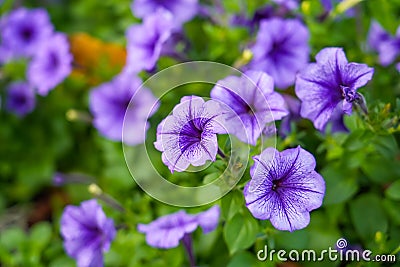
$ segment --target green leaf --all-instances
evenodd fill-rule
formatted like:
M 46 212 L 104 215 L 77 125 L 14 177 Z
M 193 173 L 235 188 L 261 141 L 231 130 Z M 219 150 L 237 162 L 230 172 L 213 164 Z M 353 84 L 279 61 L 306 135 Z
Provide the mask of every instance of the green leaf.
M 244 199 L 243 195 L 240 191 L 236 190 L 234 190 L 221 199 L 221 208 L 223 217 L 228 221 L 241 210 L 244 205 Z
M 369 241 L 373 239 L 377 231 L 386 232 L 388 228 L 388 221 L 385 214 L 379 197 L 371 193 L 367 193 L 360 196 L 352 202 L 350 204 L 350 214 L 351 220 L 357 232 L 365 241 Z
M 245 249 L 251 246 L 255 242 L 258 231 L 258 222 L 251 216 L 249 212 L 246 212 L 245 215 L 239 213 L 234 216 L 231 220 L 227 222 L 224 228 L 224 237 L 230 253 L 231 255 L 240 250 Z
M 333 165 L 329 165 L 321 171 L 321 174 L 325 180 L 326 184 L 326 191 L 324 199 L 324 205 L 329 205 L 334 204 L 341 203 L 351 198 L 358 190 L 358 185 L 356 180 L 356 176 L 353 171 L 347 170 L 338 166 Z
M 214 172 L 209 174 L 205 176 L 204 176 L 203 180 L 203 184 L 208 184 L 212 182 L 217 179 L 218 179 L 218 178 L 220 175 L 220 173 L 216 172 Z
M 383 205 L 392 222 L 398 225 L 400 225 L 400 213 L 398 212 L 398 208 L 399 204 L 396 202 L 388 199 L 384 199 L 383 201 Z
M 236 255 L 232 257 L 232 258 L 227 266 L 228 267 L 238 267 L 249 266 L 253 266 L 259 262 L 257 260 L 253 254 L 247 251 L 245 251 L 243 252 L 237 253 Z
M 37 223 L 31 228 L 30 235 L 30 240 L 31 244 L 35 246 L 35 249 L 39 250 L 44 248 L 50 241 L 52 235 L 52 231 L 51 226 L 48 222 L 39 222 L 41 223 Z
M 400 200 L 400 180 L 398 180 L 393 183 L 386 189 L 385 193 L 387 197 L 392 199 L 395 200 Z
M 19 248 L 25 241 L 26 240 L 26 236 L 22 229 L 21 229 L 17 227 L 12 227 L 5 230 L 2 230 L 0 237 L 0 246 L 6 248 L 11 251 L 11 250 L 15 250 Z

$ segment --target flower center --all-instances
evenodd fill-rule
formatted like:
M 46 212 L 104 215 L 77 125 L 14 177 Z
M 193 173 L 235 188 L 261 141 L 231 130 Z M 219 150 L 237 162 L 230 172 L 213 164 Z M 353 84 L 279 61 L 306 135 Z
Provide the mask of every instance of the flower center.
M 273 191 L 277 191 L 277 190 L 281 184 L 282 180 L 283 179 L 279 179 L 275 180 L 271 183 L 273 183 L 272 185 L 272 189 Z
M 32 39 L 33 33 L 33 29 L 30 27 L 24 27 L 21 31 L 21 36 L 23 40 L 28 42 Z
M 15 97 L 14 100 L 15 105 L 21 106 L 26 104 L 27 100 L 25 96 L 21 95 L 19 95 Z
M 202 118 L 196 118 L 191 120 L 184 124 L 184 125 L 179 133 L 179 145 L 181 152 L 183 152 L 192 145 L 201 141 L 204 128 L 204 126 L 202 122 Z
M 355 89 L 351 88 L 347 86 L 340 85 L 341 90 L 342 92 L 342 96 L 348 103 L 352 103 L 353 102 L 359 98 Z

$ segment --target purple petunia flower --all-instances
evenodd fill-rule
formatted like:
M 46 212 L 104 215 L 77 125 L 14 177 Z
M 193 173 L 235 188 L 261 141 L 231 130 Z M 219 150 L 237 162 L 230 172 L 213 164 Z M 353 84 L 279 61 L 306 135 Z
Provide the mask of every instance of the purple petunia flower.
M 32 89 L 30 85 L 24 82 L 16 82 L 9 85 L 7 93 L 7 101 L 6 106 L 7 110 L 21 117 L 33 111 L 35 107 L 36 103 L 36 98 L 34 90 Z
M 33 87 L 37 88 L 38 94 L 45 96 L 68 76 L 72 69 L 72 56 L 69 50 L 69 46 L 67 38 L 64 34 L 56 33 L 45 43 L 42 44 L 33 58 L 29 65 L 27 74 L 28 80 Z
M 160 9 L 164 9 L 170 12 L 173 18 L 174 28 L 180 28 L 182 24 L 190 20 L 195 16 L 198 11 L 198 0 L 173 0 L 175 1 L 167 0 L 134 0 L 131 7 L 133 13 L 136 17 L 144 19 L 154 13 Z
M 173 110 L 172 114 L 167 117 L 158 125 L 157 132 L 157 139 L 154 145 L 156 149 L 162 152 L 162 159 L 164 163 L 170 170 L 172 174 L 175 171 L 181 172 L 188 168 L 189 165 L 198 166 L 204 165 L 207 160 L 215 161 L 216 155 L 218 151 L 217 133 L 226 133 L 220 121 L 224 115 L 218 102 L 211 100 L 205 102 L 202 98 L 195 96 L 187 96 L 182 98 L 180 102 Z
M 254 157 L 255 162 L 250 171 L 252 179 L 245 186 L 244 193 L 246 205 L 255 218 L 263 220 L 270 220 L 273 226 L 278 229 L 292 231 L 304 228 L 309 224 L 310 219 L 309 212 L 320 207 L 322 203 L 325 192 L 325 183 L 322 177 L 315 170 L 316 163 L 312 154 L 298 146 L 297 148 L 289 149 L 279 152 L 273 148 L 267 148 L 258 156 Z
M 348 63 L 344 51 L 340 48 L 325 48 L 316 55 L 316 63 L 309 64 L 297 77 L 295 90 L 297 95 L 302 102 L 300 115 L 313 121 L 315 127 L 320 130 L 324 130 L 327 123 L 335 112 L 350 115 L 352 111 L 353 102 L 359 103 L 363 107 L 364 102 L 363 98 L 356 90 L 364 85 L 372 78 L 374 70 L 365 64 L 352 63 Z
M 374 20 L 371 24 L 370 30 L 368 36 L 368 45 L 374 50 L 378 52 L 379 56 L 379 61 L 381 65 L 385 66 L 389 65 L 394 62 L 400 53 L 400 27 L 397 28 L 396 36 L 393 36 L 383 29 L 379 23 Z
M 147 225 L 143 224 L 138 224 L 138 231 L 146 234 L 146 241 L 150 246 L 158 248 L 173 248 L 178 246 L 180 241 L 187 235 L 195 231 L 200 226 L 205 234 L 214 230 L 218 224 L 220 213 L 219 206 L 214 206 L 206 211 L 196 215 L 188 214 L 183 210 L 159 218 Z
M 126 71 L 136 73 L 142 70 L 152 70 L 160 56 L 163 46 L 167 41 L 171 34 L 172 26 L 172 15 L 168 12 L 161 9 L 146 17 L 141 25 L 135 25 L 130 27 L 127 32 L 127 62 Z
M 392 38 L 391 36 L 377 21 L 373 20 L 370 27 L 368 35 L 368 44 L 370 48 L 376 51 L 378 51 L 382 43 L 388 41 Z
M 236 135 L 242 141 L 250 144 L 255 145 L 267 123 L 280 119 L 288 114 L 284 104 L 284 99 L 278 93 L 274 92 L 273 79 L 265 73 L 260 71 L 249 71 L 240 77 L 230 76 L 217 82 L 216 86 L 212 90 L 210 94 L 212 98 L 226 104 L 231 109 L 225 111 L 227 115 L 225 124 L 229 133 Z
M 61 218 L 61 234 L 64 239 L 64 248 L 69 256 L 77 260 L 77 267 L 87 267 L 94 266 L 99 267 L 103 266 L 103 254 L 109 250 L 112 240 L 115 238 L 116 232 L 114 225 L 113 220 L 106 217 L 101 207 L 96 200 L 90 200 L 81 203 L 80 207 L 70 205 L 65 208 Z
M 2 46 L 6 46 L 9 51 L 12 55 L 17 57 L 22 56 L 32 56 L 43 43 L 48 42 L 48 38 L 53 33 L 53 27 L 50 21 L 47 11 L 44 9 L 34 9 L 30 10 L 23 8 L 18 8 L 10 13 L 2 19 L 0 26 Z
M 149 126 L 147 122 L 148 117 L 154 114 L 158 107 L 157 100 L 149 89 L 145 88 L 140 88 L 142 81 L 137 77 L 126 73 L 122 73 L 109 82 L 101 85 L 93 89 L 90 94 L 90 109 L 94 117 L 93 124 L 101 134 L 111 140 L 118 141 L 122 140 L 129 145 L 136 145 L 144 142 L 145 138 L 145 131 Z M 135 95 L 131 103 L 131 98 Z M 125 127 L 124 124 L 124 117 L 125 119 Z
M 309 35 L 308 29 L 297 19 L 291 19 L 271 18 L 273 19 L 262 20 L 255 45 L 252 48 L 253 58 L 249 65 L 251 69 L 264 71 L 273 77 L 275 83 L 278 88 L 284 89 L 293 84 L 294 84 L 296 73 L 303 68 L 307 64 L 309 55 L 309 47 L 308 43 Z

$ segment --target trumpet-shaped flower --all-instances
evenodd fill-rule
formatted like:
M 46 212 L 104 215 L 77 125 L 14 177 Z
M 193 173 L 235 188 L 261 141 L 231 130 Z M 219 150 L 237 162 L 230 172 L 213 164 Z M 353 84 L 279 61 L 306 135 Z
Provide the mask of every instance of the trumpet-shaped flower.
M 200 226 L 205 234 L 214 230 L 218 224 L 220 214 L 220 210 L 218 206 L 214 206 L 206 211 L 200 213 L 196 215 L 188 214 L 183 210 L 159 218 L 148 224 L 138 224 L 138 231 L 146 234 L 146 240 L 149 245 L 158 248 L 172 248 L 178 246 L 180 241 L 184 238 L 184 236 L 193 232 Z
M 72 206 L 68 206 L 65 208 L 61 218 L 61 234 L 64 239 L 64 247 L 68 255 L 77 260 L 77 267 L 90 267 L 94 266 L 99 267 L 103 267 L 103 253 L 109 250 L 111 242 L 115 238 L 116 232 L 112 218 L 108 220 L 101 207 L 96 200 L 90 200 L 81 203 L 80 207 Z
M 302 117 L 307 118 L 313 121 L 315 127 L 320 130 L 324 130 L 327 123 L 332 117 L 333 114 L 340 116 L 344 114 L 350 115 L 352 112 L 352 107 L 355 102 L 364 105 L 363 97 L 357 92 L 358 88 L 362 87 L 372 78 L 374 70 L 365 64 L 349 63 L 346 58 L 344 51 L 340 48 L 325 48 L 316 55 L 316 63 L 309 64 L 297 77 L 295 90 L 297 95 L 302 102 L 300 113 Z
M 294 84 L 296 75 L 298 71 L 305 67 L 308 61 L 309 53 L 309 47 L 308 43 L 309 35 L 308 29 L 297 19 L 290 19 L 272 18 L 261 21 L 260 26 L 255 45 L 251 49 L 253 53 L 253 58 L 249 65 L 251 69 L 264 71 L 273 77 L 275 83 L 278 88 L 284 89 Z
M 320 207 L 322 203 L 325 192 L 325 183 L 322 177 L 314 170 L 316 165 L 314 157 L 308 152 L 300 147 L 289 149 L 279 152 L 273 148 L 267 148 L 258 156 L 254 157 L 255 162 L 250 171 L 252 179 L 245 186 L 244 193 L 246 205 L 254 217 L 263 220 L 270 220 L 273 226 L 278 229 L 292 231 L 304 228 L 309 224 L 311 211 Z
M 267 123 L 280 119 L 289 113 L 285 106 L 284 100 L 281 95 L 274 91 L 273 80 L 270 76 L 263 72 L 259 71 L 249 71 L 240 77 L 234 76 L 230 76 L 217 82 L 210 94 L 213 99 L 220 101 L 225 104 L 230 109 L 225 111 L 227 115 L 225 123 L 228 132 L 237 136 L 242 141 L 250 144 L 255 145 Z
M 158 125 L 157 132 L 157 139 L 154 144 L 157 150 L 162 152 L 162 159 L 165 165 L 167 165 L 171 172 L 177 171 L 181 172 L 188 168 L 189 165 L 198 166 L 204 165 L 207 160 L 215 161 L 216 155 L 218 151 L 217 133 L 224 133 L 225 131 L 220 121 L 223 116 L 219 103 L 213 100 L 205 102 L 202 98 L 195 96 L 188 96 L 182 98 L 179 104 L 173 110 L 172 114 L 167 117 Z

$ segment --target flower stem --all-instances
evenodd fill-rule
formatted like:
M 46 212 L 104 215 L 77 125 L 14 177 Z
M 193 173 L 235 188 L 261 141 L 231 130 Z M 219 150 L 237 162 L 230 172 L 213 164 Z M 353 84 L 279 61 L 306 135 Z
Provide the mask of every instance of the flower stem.
M 217 150 L 218 155 L 222 156 L 220 157 L 224 159 L 226 158 L 226 156 L 222 150 L 218 147 L 218 152 Z
M 96 198 L 101 200 L 111 207 L 121 212 L 125 212 L 125 210 L 115 199 L 108 195 L 104 193 L 98 185 L 94 183 L 93 183 L 89 185 L 88 190 L 91 194 L 93 194 Z
M 192 238 L 191 234 L 185 234 L 182 240 L 182 243 L 187 253 L 190 264 L 191 267 L 196 267 L 195 258 L 193 251 Z

